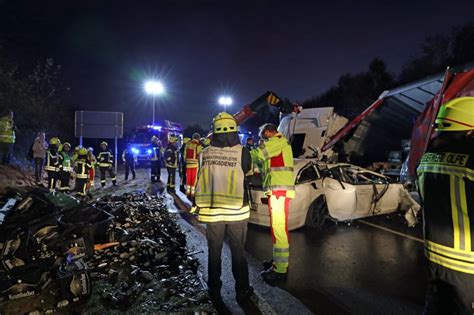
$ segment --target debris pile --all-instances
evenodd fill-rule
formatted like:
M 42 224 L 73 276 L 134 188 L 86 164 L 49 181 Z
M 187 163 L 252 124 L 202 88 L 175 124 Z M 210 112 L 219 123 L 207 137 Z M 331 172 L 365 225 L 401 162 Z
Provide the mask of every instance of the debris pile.
M 25 194 L 9 191 L 1 204 L 10 206 L 2 209 L 6 213 L 3 223 L 0 227 L 0 259 L 3 269 L 0 273 L 0 294 L 4 300 L 16 300 L 31 296 L 53 295 L 53 300 L 45 298 L 33 310 L 41 312 L 49 312 L 74 305 L 75 310 L 79 308 L 87 312 L 101 312 L 112 309 L 125 312 L 151 312 L 212 311 L 213 308 L 198 272 L 198 262 L 186 249 L 186 237 L 165 204 L 163 198 L 142 193 L 131 193 L 120 196 L 106 196 L 88 204 L 79 202 L 70 196 L 59 194 L 54 196 L 41 189 L 35 189 Z

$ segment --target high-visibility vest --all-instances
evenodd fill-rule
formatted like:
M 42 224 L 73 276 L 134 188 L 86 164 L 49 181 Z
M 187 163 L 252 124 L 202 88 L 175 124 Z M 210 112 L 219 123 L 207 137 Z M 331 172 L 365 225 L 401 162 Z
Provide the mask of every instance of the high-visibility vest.
M 15 133 L 14 128 L 13 121 L 10 116 L 5 116 L 0 118 L 0 142 L 3 143 L 15 143 Z
M 63 151 L 64 152 L 60 152 L 59 156 L 60 168 L 65 172 L 70 172 L 72 171 L 72 167 L 71 163 L 72 159 L 70 155 L 67 153 Z
M 425 255 L 431 262 L 456 271 L 469 274 L 474 274 L 474 250 L 473 246 L 474 224 L 474 150 L 471 149 L 472 154 L 447 152 L 429 152 L 423 155 L 421 162 L 417 170 L 419 186 L 424 207 Z
M 202 150 L 202 146 L 200 144 L 198 140 L 192 140 L 186 144 L 184 152 L 185 154 L 185 160 L 186 168 L 197 168 L 199 165 L 199 154 L 200 154 Z
M 114 157 L 111 151 L 110 150 L 106 150 L 104 151 L 100 151 L 98 155 L 99 167 L 110 167 L 113 165 Z
M 47 171 L 59 171 L 59 165 L 60 167 L 59 160 L 59 155 L 57 152 L 53 154 L 50 150 L 48 150 L 46 156 L 46 163 L 44 169 Z
M 244 206 L 244 174 L 242 168 L 242 146 L 239 144 L 232 147 L 227 147 L 221 148 L 210 146 L 202 151 L 200 169 L 196 188 L 195 199 L 195 203 L 198 208 L 199 220 L 203 222 L 232 221 L 240 221 L 248 218 L 249 214 L 249 208 Z
M 287 192 L 286 197 L 291 198 L 295 198 L 295 188 L 294 184 L 295 180 L 293 171 L 294 171 L 293 155 L 291 146 L 286 138 L 282 134 L 278 133 L 266 141 L 264 148 L 258 148 L 258 158 L 264 161 L 263 170 L 264 175 L 263 184 L 264 188 L 267 192 L 267 194 L 271 194 L 272 191 L 283 190 Z

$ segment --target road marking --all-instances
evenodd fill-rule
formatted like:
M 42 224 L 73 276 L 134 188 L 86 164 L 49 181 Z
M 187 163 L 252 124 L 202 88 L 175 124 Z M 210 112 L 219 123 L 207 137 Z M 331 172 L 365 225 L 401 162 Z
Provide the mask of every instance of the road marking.
M 424 242 L 424 240 L 413 236 L 396 231 L 379 225 L 368 222 L 364 220 L 358 220 L 358 222 L 360 222 L 375 228 L 388 232 L 413 240 L 419 242 L 423 244 Z

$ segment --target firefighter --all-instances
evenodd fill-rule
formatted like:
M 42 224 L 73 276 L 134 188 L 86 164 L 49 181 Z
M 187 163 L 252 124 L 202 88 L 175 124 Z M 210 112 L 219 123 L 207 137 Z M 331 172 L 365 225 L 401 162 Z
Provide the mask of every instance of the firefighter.
M 168 173 L 167 190 L 170 192 L 175 192 L 176 180 L 176 170 L 178 166 L 178 150 L 176 144 L 178 139 L 175 135 L 170 135 L 167 147 L 164 154 L 165 165 L 167 169 Z
M 131 144 L 127 144 L 127 148 L 123 151 L 122 156 L 122 160 L 124 164 L 125 168 L 125 180 L 128 180 L 129 174 L 131 170 L 133 181 L 136 177 L 135 168 L 135 164 L 137 161 L 137 157 L 133 152 L 132 147 L 131 149 Z
M 295 193 L 293 167 L 293 155 L 291 146 L 288 141 L 282 134 L 277 131 L 277 127 L 273 124 L 267 123 L 260 127 L 260 136 L 266 140 L 264 148 L 258 148 L 258 158 L 263 161 L 264 167 L 263 173 L 264 173 L 263 185 L 268 197 L 268 204 L 271 220 L 271 224 L 273 244 L 273 260 L 269 268 L 261 273 L 264 280 L 270 284 L 282 280 L 286 280 L 289 257 L 289 246 L 288 225 L 287 221 L 290 201 L 295 197 Z
M 152 136 L 151 141 L 152 141 L 151 148 L 152 151 L 150 156 L 151 166 L 151 182 L 153 183 L 162 181 L 161 180 L 161 165 L 162 153 L 161 155 L 162 146 L 160 141 L 157 136 Z
M 89 170 L 93 167 L 88 158 L 88 150 L 85 148 L 79 148 L 77 159 L 75 163 L 76 181 L 76 185 L 75 189 L 77 194 L 78 195 L 83 197 L 87 195 L 87 189 L 89 178 Z
M 59 176 L 60 186 L 59 191 L 68 193 L 70 190 L 69 183 L 71 175 L 72 169 L 72 163 L 71 165 L 72 160 L 70 155 L 71 143 L 66 142 L 62 145 L 62 149 L 59 154 Z
M 95 176 L 95 172 L 97 165 L 97 159 L 94 154 L 93 155 L 94 150 L 92 147 L 88 147 L 90 148 L 87 148 L 87 158 L 91 165 L 91 167 L 89 170 L 89 179 L 87 185 L 87 191 L 91 191 L 89 190 L 94 187 L 95 181 L 94 182 Z
M 16 128 L 14 124 L 14 114 L 12 111 L 8 110 L 4 116 L 0 117 L 0 149 L 1 161 L 4 166 L 9 164 L 13 148 L 16 138 L 15 132 Z
M 100 172 L 101 186 L 104 187 L 106 186 L 106 172 L 108 172 L 112 180 L 113 186 L 116 186 L 116 177 L 113 171 L 113 161 L 114 157 L 112 152 L 108 147 L 108 143 L 104 141 L 102 141 L 100 146 L 100 150 L 97 158 L 98 158 L 99 168 Z
M 179 154 L 180 159 L 179 157 L 180 167 L 179 165 L 180 173 L 180 191 L 184 193 L 186 193 L 186 184 L 185 186 L 186 180 L 186 173 L 185 154 L 185 149 L 186 145 L 191 139 L 187 137 L 186 137 L 184 138 L 183 139 L 183 143 L 181 146 Z
M 186 194 L 191 201 L 194 197 L 197 179 L 199 163 L 199 155 L 202 151 L 202 147 L 200 143 L 200 136 L 198 133 L 194 133 L 191 141 L 186 144 L 185 149 L 186 178 L 186 185 L 185 183 Z
M 425 308 L 425 314 L 474 314 L 474 158 L 474 97 L 462 97 L 449 101 L 441 106 L 435 122 L 435 135 L 426 152 L 423 156 L 417 170 L 418 184 L 423 202 L 425 254 L 429 261 L 429 283 Z
M 58 149 L 60 144 L 60 140 L 56 137 L 52 137 L 49 142 L 49 145 L 46 156 L 46 164 L 44 168 L 47 172 L 48 178 L 48 188 L 50 192 L 54 193 L 55 191 L 56 185 L 58 178 L 60 166 Z
M 232 115 L 222 112 L 213 119 L 213 136 L 209 147 L 203 150 L 201 157 L 199 177 L 197 181 L 195 203 L 192 212 L 197 213 L 199 221 L 207 224 L 208 260 L 208 284 L 210 296 L 217 303 L 221 298 L 220 292 L 222 284 L 221 277 L 221 255 L 224 239 L 228 238 L 232 256 L 232 270 L 235 281 L 236 297 L 238 302 L 244 302 L 252 295 L 253 290 L 249 283 L 248 267 L 244 252 L 244 246 L 246 241 L 248 220 L 250 215 L 249 198 L 245 184 L 245 175 L 251 171 L 251 159 L 249 151 L 240 144 L 236 122 Z

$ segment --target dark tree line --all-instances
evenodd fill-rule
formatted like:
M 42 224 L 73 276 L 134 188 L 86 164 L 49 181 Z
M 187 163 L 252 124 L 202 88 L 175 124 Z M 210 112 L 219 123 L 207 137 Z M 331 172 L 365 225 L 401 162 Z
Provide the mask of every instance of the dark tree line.
M 377 58 L 371 61 L 367 71 L 354 74 L 347 73 L 341 76 L 335 86 L 313 98 L 302 102 L 303 107 L 324 107 L 328 106 L 335 107 L 336 112 L 349 118 L 353 118 L 363 111 L 366 107 L 376 100 L 383 91 L 411 82 L 421 79 L 427 76 L 443 72 L 449 66 L 461 66 L 474 61 L 474 22 L 455 28 L 446 36 L 438 35 L 430 36 L 422 43 L 419 54 L 413 57 L 406 62 L 398 75 L 389 71 L 383 61 Z

